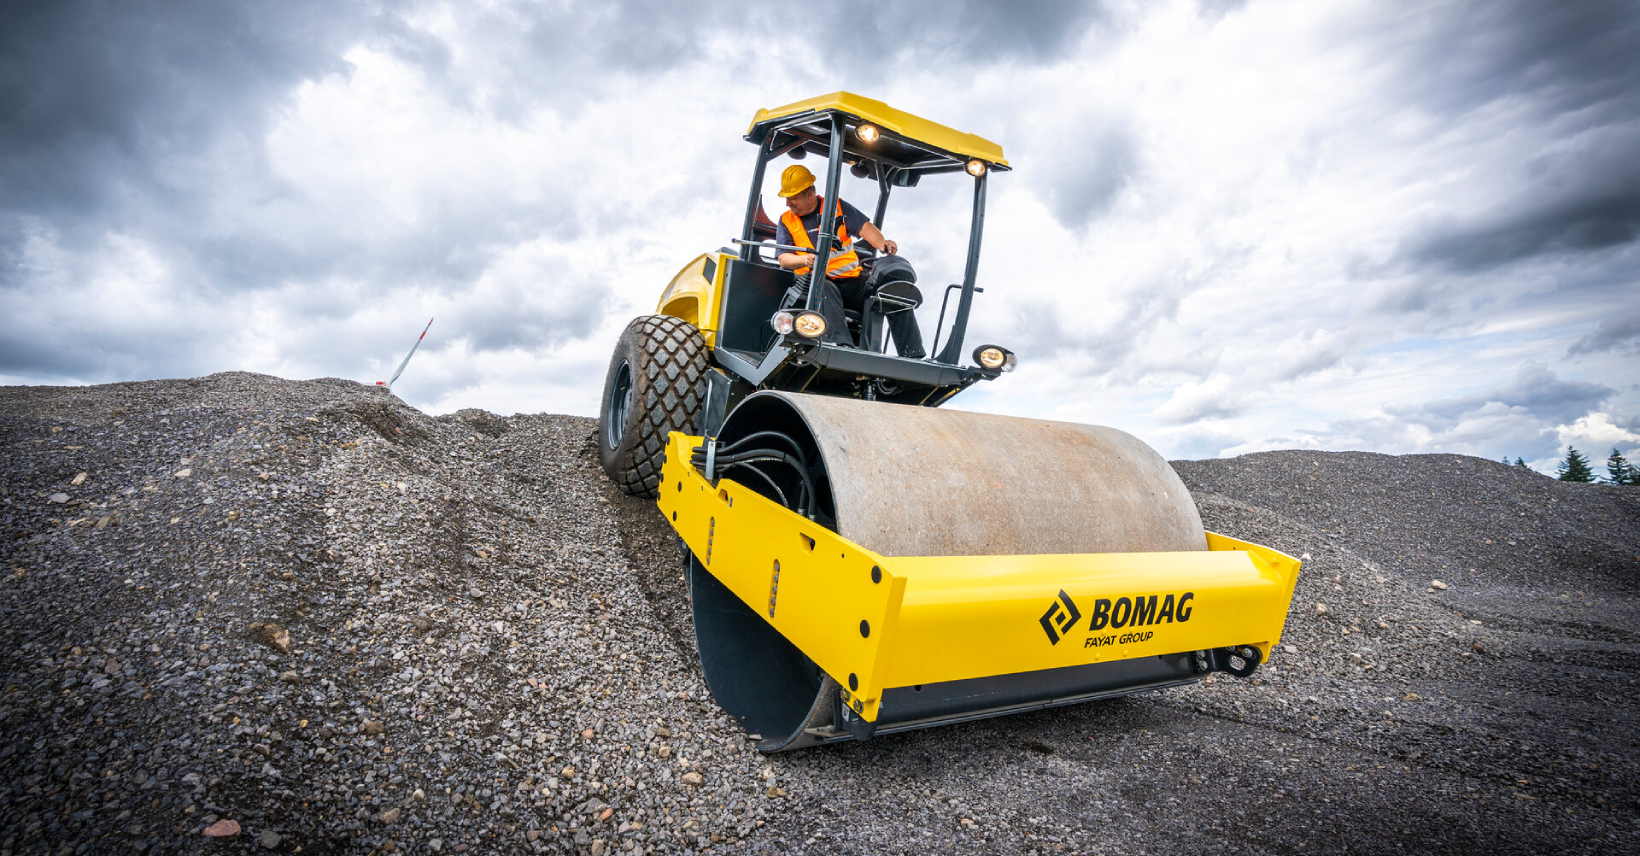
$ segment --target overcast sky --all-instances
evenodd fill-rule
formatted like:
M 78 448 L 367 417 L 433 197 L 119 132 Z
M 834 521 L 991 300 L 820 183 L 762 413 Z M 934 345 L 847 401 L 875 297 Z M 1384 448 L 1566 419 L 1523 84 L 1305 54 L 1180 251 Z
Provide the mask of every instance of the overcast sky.
M 0 31 L 0 384 L 84 384 L 250 370 L 294 378 L 386 379 L 429 317 L 438 319 L 395 392 L 420 409 L 595 414 L 611 346 L 629 318 L 648 312 L 677 268 L 737 235 L 755 150 L 740 138 L 755 111 L 843 88 L 1001 143 L 1015 169 L 992 180 L 978 311 L 969 338 L 1013 346 L 1021 369 L 958 397 L 955 407 L 1120 426 L 1177 459 L 1285 448 L 1519 456 L 1548 471 L 1570 442 L 1601 463 L 1612 446 L 1640 453 L 1640 19 L 1633 2 L 1525 2 L 832 2 L 794 19 L 791 4 L 628 2 L 475 3 L 205 0 L 7 3 Z M 955 177 L 896 194 L 883 230 L 917 266 L 929 295 L 961 277 L 969 190 Z

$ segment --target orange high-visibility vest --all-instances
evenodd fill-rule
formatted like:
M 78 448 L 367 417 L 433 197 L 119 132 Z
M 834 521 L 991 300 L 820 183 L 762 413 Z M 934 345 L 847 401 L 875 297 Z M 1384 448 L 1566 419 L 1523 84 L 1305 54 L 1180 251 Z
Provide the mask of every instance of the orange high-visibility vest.
M 862 275 L 861 262 L 858 256 L 852 249 L 852 241 L 847 232 L 840 201 L 836 205 L 837 235 L 841 242 L 828 261 L 827 274 L 828 278 L 847 278 Z M 815 250 L 815 245 L 809 238 L 800 218 L 788 208 L 782 215 L 782 219 L 796 246 L 811 250 Z M 794 270 L 796 276 L 810 273 L 811 266 L 804 266 Z M 815 211 L 823 211 L 825 206 L 822 197 Z

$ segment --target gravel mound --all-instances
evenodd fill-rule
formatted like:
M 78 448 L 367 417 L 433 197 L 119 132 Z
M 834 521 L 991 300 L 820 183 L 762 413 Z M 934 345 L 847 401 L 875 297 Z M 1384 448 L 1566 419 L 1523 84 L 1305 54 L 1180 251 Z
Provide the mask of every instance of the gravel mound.
M 604 481 L 589 452 L 590 420 L 549 416 L 504 418 L 472 411 L 431 419 L 376 389 L 337 379 L 295 383 L 245 373 L 75 389 L 9 388 L 0 392 L 3 582 L 0 586 L 0 728 L 0 853 L 205 851 L 222 848 L 203 832 L 224 819 L 237 823 L 237 848 L 289 852 L 638 852 L 734 843 L 753 830 L 767 807 L 768 767 L 709 698 L 693 664 L 674 649 L 623 559 Z
M 619 495 L 596 467 L 590 419 L 463 412 L 432 419 L 378 389 L 338 380 L 295 382 L 235 372 L 201 379 L 73 388 L 0 388 L 0 729 L 0 853 L 289 852 L 313 853 L 716 852 L 731 853 L 1590 852 L 1632 849 L 1640 838 L 1635 598 L 1640 560 L 1640 490 L 1569 484 L 1471 457 L 1285 452 L 1176 464 L 1211 529 L 1305 557 L 1283 644 L 1251 680 L 1219 676 L 1192 687 L 763 758 L 709 698 L 698 671 L 676 540 L 650 503 Z
M 1637 573 L 1635 545 L 1640 543 L 1640 492 L 1613 486 L 1565 483 L 1519 467 L 1471 457 L 1445 454 L 1394 456 L 1360 452 L 1318 453 L 1289 451 L 1251 454 L 1228 460 L 1173 462 L 1195 494 L 1209 492 L 1274 511 L 1371 561 L 1390 564 L 1404 572 L 1461 584 L 1475 574 L 1493 585 L 1584 587 L 1631 589 Z

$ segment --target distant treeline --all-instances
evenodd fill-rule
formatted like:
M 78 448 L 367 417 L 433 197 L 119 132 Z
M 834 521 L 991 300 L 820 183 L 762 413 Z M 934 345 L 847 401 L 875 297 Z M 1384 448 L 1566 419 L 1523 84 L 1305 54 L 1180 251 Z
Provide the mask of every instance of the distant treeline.
M 1606 462 L 1607 476 L 1602 478 L 1596 476 L 1587 457 L 1568 444 L 1566 457 L 1557 465 L 1557 476 L 1560 481 L 1587 483 L 1602 482 L 1613 485 L 1640 486 L 1640 467 L 1629 463 L 1617 448 L 1613 448 Z M 1516 457 L 1513 462 L 1513 466 L 1530 469 L 1522 458 Z M 1511 463 L 1506 455 L 1501 462 L 1507 465 Z

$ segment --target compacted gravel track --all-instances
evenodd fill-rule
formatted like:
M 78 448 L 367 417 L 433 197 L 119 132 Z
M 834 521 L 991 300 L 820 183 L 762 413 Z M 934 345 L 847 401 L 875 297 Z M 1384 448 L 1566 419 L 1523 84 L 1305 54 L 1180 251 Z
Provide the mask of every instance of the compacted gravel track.
M 1640 490 L 1567 483 L 1470 457 L 1287 452 L 1176 464 L 1210 528 L 1306 557 L 1283 644 L 1251 680 L 1219 676 L 1192 687 L 771 757 L 760 756 L 711 700 L 698 673 L 676 542 L 652 505 L 618 495 L 595 466 L 591 419 L 464 412 L 429 418 L 380 390 L 341 380 L 297 382 L 236 372 L 201 379 L 0 392 L 0 853 L 282 852 L 298 853 L 722 852 L 726 853 L 1625 852 L 1640 842 L 1636 586 L 1640 568 Z

